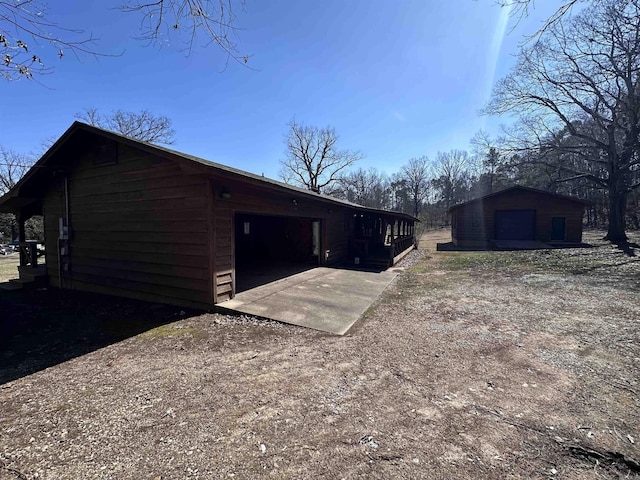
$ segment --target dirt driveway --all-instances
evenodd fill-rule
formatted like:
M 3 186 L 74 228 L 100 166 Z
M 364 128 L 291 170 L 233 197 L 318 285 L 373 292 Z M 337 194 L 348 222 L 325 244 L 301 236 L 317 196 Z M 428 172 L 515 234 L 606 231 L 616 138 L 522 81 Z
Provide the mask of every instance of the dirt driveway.
M 433 246 L 445 234 L 438 232 L 423 238 L 422 249 L 407 258 L 407 268 L 346 336 L 340 337 L 297 327 L 247 318 L 189 312 L 173 308 L 85 295 L 62 299 L 48 291 L 32 295 L 0 293 L 3 335 L 0 344 L 0 479 L 26 479 L 329 478 L 483 478 L 636 478 L 640 476 L 640 260 L 640 248 L 626 253 L 591 236 L 594 248 L 529 252 L 435 252 Z

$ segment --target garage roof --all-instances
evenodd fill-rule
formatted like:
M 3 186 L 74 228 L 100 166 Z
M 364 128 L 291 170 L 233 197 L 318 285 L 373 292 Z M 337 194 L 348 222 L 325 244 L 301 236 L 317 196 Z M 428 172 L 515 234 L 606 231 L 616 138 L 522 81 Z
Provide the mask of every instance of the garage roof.
M 462 207 L 475 203 L 484 201 L 490 198 L 496 197 L 515 192 L 528 192 L 542 195 L 555 198 L 562 201 L 567 201 L 591 206 L 592 202 L 591 202 L 574 197 L 562 195 L 528 187 L 520 186 L 514 186 L 489 194 L 485 195 L 469 201 L 455 205 L 449 208 L 449 212 L 451 212 Z

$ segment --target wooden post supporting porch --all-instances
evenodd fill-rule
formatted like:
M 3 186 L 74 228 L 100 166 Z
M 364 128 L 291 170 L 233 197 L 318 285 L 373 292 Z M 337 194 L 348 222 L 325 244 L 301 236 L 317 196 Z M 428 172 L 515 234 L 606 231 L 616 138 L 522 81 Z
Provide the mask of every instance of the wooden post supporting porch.
M 46 265 L 38 265 L 38 250 L 36 241 L 27 242 L 25 225 L 27 218 L 21 214 L 16 215 L 18 226 L 19 260 L 19 265 L 18 269 L 19 275 L 18 283 L 22 285 L 43 286 L 47 284 Z

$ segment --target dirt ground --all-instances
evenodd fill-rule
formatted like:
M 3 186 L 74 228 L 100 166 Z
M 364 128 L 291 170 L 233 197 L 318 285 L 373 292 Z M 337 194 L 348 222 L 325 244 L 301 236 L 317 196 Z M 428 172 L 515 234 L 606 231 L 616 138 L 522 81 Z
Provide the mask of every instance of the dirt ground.
M 19 253 L 14 253 L 4 256 L 0 256 L 0 282 L 6 281 L 12 278 L 17 278 L 18 276 L 17 268 L 19 264 Z
M 346 336 L 341 337 L 272 322 L 89 295 L 60 295 L 53 291 L 0 292 L 0 479 L 160 479 L 257 478 L 514 478 L 566 479 L 599 478 L 640 478 L 640 246 L 632 244 L 626 251 L 599 240 L 603 232 L 588 232 L 591 248 L 521 252 L 435 252 L 435 241 L 448 241 L 447 231 L 425 234 L 419 250 L 405 259 L 405 270 Z

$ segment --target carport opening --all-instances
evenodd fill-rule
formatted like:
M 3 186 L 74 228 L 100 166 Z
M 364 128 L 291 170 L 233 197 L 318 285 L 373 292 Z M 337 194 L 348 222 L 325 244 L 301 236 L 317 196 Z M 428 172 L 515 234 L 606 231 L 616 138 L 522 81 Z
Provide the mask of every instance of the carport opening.
M 276 216 L 236 213 L 235 218 L 235 256 L 236 292 L 240 292 L 302 272 L 318 266 L 320 262 L 321 221 L 312 218 Z

